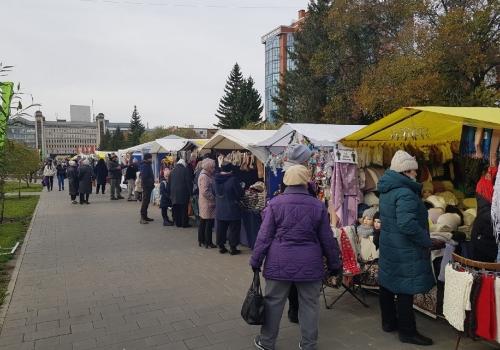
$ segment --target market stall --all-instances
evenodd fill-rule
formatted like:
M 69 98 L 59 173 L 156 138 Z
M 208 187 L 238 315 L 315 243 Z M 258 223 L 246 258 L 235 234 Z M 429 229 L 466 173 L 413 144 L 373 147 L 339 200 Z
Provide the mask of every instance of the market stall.
M 262 147 L 257 146 L 257 144 L 273 135 L 277 131 L 269 130 L 240 130 L 224 129 L 217 132 L 201 149 L 200 154 L 210 154 L 212 158 L 216 160 L 216 167 L 220 167 L 223 162 L 228 162 L 233 164 L 233 173 L 244 186 L 246 194 L 242 201 L 245 208 L 242 213 L 241 244 L 253 248 L 257 234 L 261 224 L 261 210 L 265 207 L 266 193 L 264 182 L 264 163 L 267 158 L 267 151 Z
M 184 159 L 189 166 L 193 167 L 192 160 L 196 160 L 198 149 L 200 148 L 198 144 L 192 140 L 179 137 L 174 135 L 170 135 L 165 138 L 155 140 L 153 145 L 149 151 L 153 156 L 153 167 L 155 178 L 158 178 L 162 174 L 165 167 L 170 167 L 180 159 Z
M 443 255 L 450 256 L 453 251 L 458 252 L 472 260 L 469 252 L 474 244 L 470 242 L 472 229 L 476 221 L 478 203 L 475 198 L 478 182 L 485 178 L 498 163 L 498 150 L 500 138 L 500 108 L 464 107 L 408 107 L 399 110 L 376 122 L 340 140 L 356 157 L 359 192 L 357 200 L 361 203 L 357 208 L 377 208 L 378 204 L 377 182 L 389 166 L 392 158 L 397 150 L 403 150 L 415 157 L 419 165 L 417 180 L 423 184 L 423 200 L 429 211 L 431 238 L 434 238 L 431 254 L 437 285 L 428 293 L 415 296 L 415 308 L 433 317 L 442 313 L 444 282 L 444 272 L 440 273 L 448 261 Z M 337 196 L 337 203 L 332 203 L 341 226 L 353 225 L 359 233 L 359 227 L 353 218 L 345 215 L 345 196 L 334 193 L 332 184 L 332 202 Z M 371 244 L 358 236 L 354 246 L 358 262 L 362 262 L 361 254 L 359 246 L 365 243 L 365 247 Z M 370 287 L 376 288 L 377 270 L 373 268 Z M 340 185 L 346 185 L 341 181 Z

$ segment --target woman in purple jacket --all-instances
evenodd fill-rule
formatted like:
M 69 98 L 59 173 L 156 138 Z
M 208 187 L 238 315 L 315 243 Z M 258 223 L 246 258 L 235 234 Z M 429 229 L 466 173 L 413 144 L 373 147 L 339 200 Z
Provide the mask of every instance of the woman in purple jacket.
M 340 266 L 338 245 L 333 236 L 328 215 L 323 203 L 308 194 L 307 186 L 309 176 L 306 166 L 294 165 L 285 172 L 284 183 L 288 186 L 284 193 L 270 201 L 265 218 L 258 235 L 250 262 L 253 272 L 260 270 L 265 257 L 263 276 L 266 280 L 265 296 L 266 314 L 266 324 L 261 327 L 261 332 L 255 339 L 256 348 L 263 350 L 273 350 L 278 335 L 280 322 L 292 281 L 297 287 L 299 298 L 299 316 L 302 338 L 298 348 L 310 350 L 316 349 L 319 324 L 319 297 L 321 282 L 324 277 L 323 256 L 325 256 L 332 276 L 338 274 Z

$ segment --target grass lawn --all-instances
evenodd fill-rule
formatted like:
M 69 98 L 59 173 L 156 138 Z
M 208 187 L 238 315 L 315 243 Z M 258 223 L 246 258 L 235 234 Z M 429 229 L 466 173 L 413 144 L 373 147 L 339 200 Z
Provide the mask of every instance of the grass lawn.
M 41 192 L 43 188 L 44 187 L 40 184 L 36 184 L 32 183 L 29 184 L 30 187 L 26 187 L 26 183 L 25 182 L 21 182 L 21 192 Z M 7 193 L 11 192 L 16 193 L 18 192 L 18 183 L 16 182 L 11 182 L 9 181 L 5 183 L 5 192 Z
M 0 248 L 11 248 L 18 242 L 22 242 L 29 226 L 31 218 L 38 202 L 40 196 L 22 196 L 21 199 L 7 197 L 5 201 L 4 222 L 0 224 Z M 7 255 L 0 255 L 0 305 L 2 305 L 6 296 L 7 288 L 11 275 L 11 266 L 7 263 L 14 257 L 9 254 Z M 11 250 L 4 249 L 0 249 L 0 253 L 9 252 Z M 18 247 L 16 253 L 20 252 Z

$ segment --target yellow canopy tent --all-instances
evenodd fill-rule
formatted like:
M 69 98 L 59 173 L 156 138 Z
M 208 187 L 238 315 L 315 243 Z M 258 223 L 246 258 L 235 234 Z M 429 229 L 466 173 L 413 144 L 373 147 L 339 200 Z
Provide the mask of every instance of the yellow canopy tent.
M 478 107 L 404 107 L 387 116 L 340 140 L 344 144 L 349 146 L 358 142 L 378 142 L 397 141 L 391 138 L 394 134 L 394 129 L 411 128 L 428 128 L 428 137 L 423 138 L 419 137 L 418 142 L 431 143 L 447 141 L 457 141 L 461 139 L 462 125 L 492 129 L 500 129 L 500 108 Z M 412 139 L 406 140 L 412 142 Z

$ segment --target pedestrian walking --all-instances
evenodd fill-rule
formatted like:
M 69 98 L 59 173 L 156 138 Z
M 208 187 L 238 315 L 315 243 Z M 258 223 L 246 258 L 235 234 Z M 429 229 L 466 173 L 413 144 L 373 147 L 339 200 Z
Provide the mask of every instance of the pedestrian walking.
M 117 159 L 117 155 L 115 153 L 111 153 L 107 162 L 108 174 L 110 181 L 110 200 L 124 199 L 119 192 L 121 192 L 120 185 L 122 177 L 122 166 L 118 163 Z
M 213 228 L 216 215 L 216 200 L 211 190 L 211 186 L 215 171 L 215 160 L 207 158 L 201 162 L 201 168 L 202 170 L 199 174 L 197 184 L 196 184 L 199 190 L 198 205 L 199 209 L 200 223 L 198 229 L 198 238 L 199 246 L 205 245 L 205 248 L 216 248 L 217 246 L 213 244 L 212 233 L 212 228 Z
M 53 166 L 52 161 L 50 158 L 48 161 L 47 159 L 47 163 L 44 168 L 43 175 L 46 179 L 47 185 L 47 190 L 49 191 L 53 190 L 53 184 L 54 176 L 56 176 L 57 172 L 57 170 L 55 166 Z
M 97 163 L 94 169 L 94 172 L 96 180 L 96 194 L 99 194 L 100 189 L 101 190 L 103 195 L 104 193 L 105 195 L 106 181 L 106 180 L 108 176 L 108 169 L 104 159 L 101 158 Z
M 149 153 L 145 153 L 141 165 L 140 174 L 141 172 L 142 186 L 143 191 L 142 198 L 142 203 L 140 213 L 141 217 L 140 222 L 142 224 L 147 224 L 151 221 L 154 221 L 154 219 L 148 217 L 147 213 L 149 204 L 151 200 L 151 194 L 154 188 L 154 176 L 152 166 L 152 155 Z
M 69 161 L 69 166 L 67 169 L 67 173 L 68 183 L 69 193 L 71 197 L 71 203 L 73 204 L 77 204 L 76 198 L 79 194 L 78 189 L 79 191 L 79 182 L 77 165 L 76 165 L 75 161 Z
M 64 181 L 66 177 L 66 168 L 62 165 L 61 161 L 58 161 L 56 166 L 58 183 L 59 191 L 64 190 Z
M 413 308 L 413 298 L 415 294 L 426 293 L 436 284 L 432 269 L 430 250 L 432 244 L 429 231 L 428 212 L 421 198 L 422 185 L 416 182 L 418 164 L 414 157 L 404 151 L 398 150 L 392 159 L 390 169 L 379 180 L 377 186 L 380 193 L 379 203 L 380 219 L 383 224 L 380 229 L 379 248 L 379 269 L 378 273 L 379 289 L 379 300 L 381 311 L 383 331 L 388 332 L 399 331 L 399 338 L 401 342 L 425 346 L 432 345 L 433 340 L 418 333 Z M 395 304 L 394 295 L 398 296 Z
M 127 181 L 128 196 L 127 199 L 129 201 L 134 201 L 137 199 L 134 194 L 136 178 L 137 178 L 138 166 L 138 159 L 134 158 L 132 162 L 128 167 L 126 171 L 125 177 L 125 181 Z
M 193 184 L 190 172 L 184 159 L 180 159 L 177 163 L 175 167 L 171 172 L 167 186 L 168 186 L 167 191 L 171 194 L 172 200 L 172 212 L 174 221 L 177 227 L 181 227 L 185 228 L 192 227 L 189 223 L 188 209 L 188 205 L 190 202 L 190 198 L 193 193 Z
M 211 190 L 216 200 L 216 217 L 217 221 L 216 240 L 219 250 L 221 254 L 228 252 L 225 246 L 227 239 L 227 229 L 231 230 L 229 239 L 230 249 L 229 251 L 231 255 L 241 254 L 241 250 L 235 249 L 240 242 L 241 221 L 242 215 L 240 207 L 237 203 L 240 202 L 245 193 L 238 180 L 232 173 L 232 164 L 224 162 L 221 167 L 221 172 L 215 175 L 211 186 Z
M 93 172 L 90 166 L 90 161 L 87 159 L 83 160 L 83 164 L 78 171 L 79 187 L 80 200 L 80 204 L 90 204 L 88 200 L 89 200 L 89 196 L 92 192 L 92 188 Z
M 160 184 L 160 202 L 159 206 L 161 210 L 163 221 L 163 226 L 173 226 L 174 222 L 169 219 L 168 214 L 168 208 L 173 206 L 172 205 L 170 193 L 167 190 L 168 186 L 167 184 L 169 180 L 170 170 L 165 167 L 162 180 Z
M 301 335 L 299 349 L 316 350 L 319 328 L 319 297 L 322 281 L 325 277 L 323 255 L 331 276 L 338 275 L 340 269 L 339 248 L 331 230 L 329 217 L 324 204 L 308 194 L 307 185 L 309 178 L 307 167 L 300 165 L 288 167 L 284 181 L 287 187 L 284 193 L 272 199 L 269 203 L 264 220 L 258 234 L 250 262 L 253 272 L 259 272 L 264 261 L 263 276 L 266 280 L 265 294 L 266 320 L 254 342 L 257 348 L 263 350 L 273 350 L 278 336 L 280 323 L 287 299 L 288 291 L 293 281 L 297 287 L 300 305 L 299 312 Z

